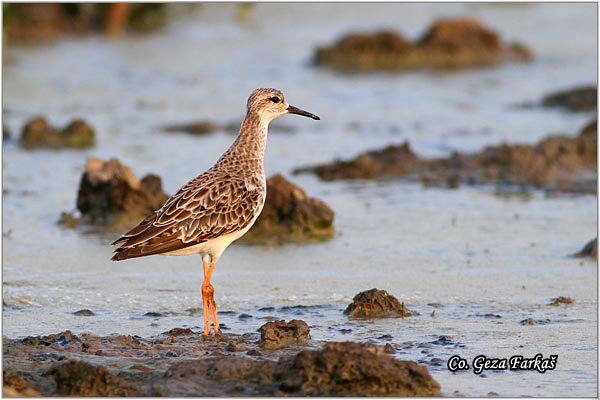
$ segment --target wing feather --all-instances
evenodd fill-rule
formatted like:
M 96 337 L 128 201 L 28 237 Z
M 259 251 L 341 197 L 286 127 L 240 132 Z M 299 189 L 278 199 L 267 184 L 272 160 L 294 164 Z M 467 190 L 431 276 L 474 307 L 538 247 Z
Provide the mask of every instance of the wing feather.
M 112 244 L 122 244 L 115 251 L 114 259 L 122 259 L 174 251 L 210 240 L 222 235 L 232 233 L 246 227 L 253 219 L 264 203 L 264 191 L 258 190 L 256 185 L 248 186 L 246 179 L 233 177 L 223 171 L 209 170 L 184 186 L 174 195 L 166 201 L 162 207 Z

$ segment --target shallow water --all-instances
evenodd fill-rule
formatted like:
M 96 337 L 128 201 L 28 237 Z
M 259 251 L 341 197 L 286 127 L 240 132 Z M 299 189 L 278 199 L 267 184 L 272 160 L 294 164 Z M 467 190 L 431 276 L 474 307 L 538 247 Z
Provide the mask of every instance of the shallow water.
M 517 109 L 509 105 L 536 100 L 553 90 L 597 82 L 596 4 L 260 4 L 252 8 L 247 23 L 236 23 L 234 5 L 205 4 L 156 35 L 109 40 L 95 37 L 67 40 L 46 46 L 8 48 L 5 55 L 3 122 L 13 135 L 3 148 L 3 336 L 14 338 L 62 331 L 151 335 L 179 326 L 201 329 L 202 315 L 187 310 L 200 307 L 201 262 L 199 257 L 152 257 L 117 263 L 109 262 L 113 237 L 60 228 L 56 223 L 61 211 L 74 209 L 78 182 L 88 156 L 121 158 L 139 177 L 151 171 L 160 175 L 169 194 L 212 164 L 234 139 L 226 132 L 199 137 L 159 131 L 162 125 L 208 118 L 223 123 L 242 120 L 246 96 L 257 86 L 281 87 L 290 103 L 322 116 L 319 122 L 287 115 L 276 122 L 295 128 L 292 133 L 271 132 L 265 162 L 268 176 L 279 171 L 336 210 L 336 237 L 321 244 L 270 247 L 233 245 L 223 256 L 212 280 L 223 323 L 233 333 L 254 331 L 269 317 L 307 320 L 314 340 L 359 340 L 396 346 L 398 357 L 427 363 L 446 395 L 484 396 L 493 391 L 501 396 L 597 396 L 597 265 L 567 257 L 596 235 L 597 215 L 596 196 L 548 197 L 537 191 L 529 195 L 497 196 L 493 188 L 427 189 L 418 184 L 395 181 L 324 183 L 309 175 L 290 176 L 294 167 L 353 156 L 362 151 L 409 139 L 415 151 L 425 156 L 448 155 L 452 150 L 471 151 L 504 141 L 532 143 L 551 133 L 575 134 L 592 115 L 540 109 Z M 340 75 L 308 65 L 313 47 L 330 43 L 345 31 L 393 27 L 414 39 L 438 16 L 472 15 L 500 32 L 505 39 L 522 41 L 535 51 L 535 62 L 444 74 L 421 72 L 400 74 Z M 53 124 L 62 125 L 77 116 L 85 117 L 97 130 L 97 147 L 86 151 L 22 151 L 15 142 L 24 121 L 36 114 L 46 115 Z M 478 376 L 469 371 L 452 374 L 445 361 L 454 354 L 470 360 L 479 353 L 498 358 L 520 354 L 530 356 L 558 354 L 557 369 L 543 374 L 533 371 L 490 371 Z M 356 293 L 375 287 L 388 290 L 420 316 L 371 322 L 349 320 L 341 313 Z M 549 307 L 550 298 L 570 295 L 576 302 L 567 306 Z M 77 317 L 71 313 L 87 307 L 97 316 Z M 528 317 L 545 323 L 523 326 L 519 322 Z M 148 312 L 162 313 L 161 317 L 143 316 Z

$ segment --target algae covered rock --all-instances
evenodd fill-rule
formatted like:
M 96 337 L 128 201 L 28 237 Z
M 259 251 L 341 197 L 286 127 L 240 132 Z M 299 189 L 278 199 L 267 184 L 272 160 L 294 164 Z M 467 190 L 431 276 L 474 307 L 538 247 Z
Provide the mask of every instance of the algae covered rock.
M 314 54 L 314 62 L 318 65 L 330 67 L 337 70 L 353 72 L 362 71 L 392 71 L 423 68 L 448 69 L 483 66 L 497 64 L 505 61 L 528 60 L 532 57 L 531 53 L 523 44 L 504 44 L 499 35 L 475 20 L 466 18 L 437 20 L 416 42 L 409 42 L 397 32 L 383 31 L 372 33 L 351 33 L 343 37 L 331 46 L 318 48 Z
M 292 320 L 288 322 L 282 320 L 268 322 L 259 328 L 261 335 L 260 343 L 262 348 L 269 349 L 277 349 L 289 345 L 295 345 L 304 343 L 309 337 L 310 330 L 306 322 L 299 320 Z
M 131 386 L 126 380 L 113 374 L 105 368 L 100 366 L 94 366 L 86 362 L 73 360 L 62 363 L 52 368 L 49 372 L 56 382 L 57 394 L 61 395 L 87 397 L 118 397 L 139 395 L 138 391 Z
M 279 173 L 267 179 L 267 194 L 265 204 L 261 214 L 251 229 L 241 240 L 250 243 L 271 243 L 300 242 L 324 239 L 332 237 L 334 233 L 334 211 L 322 201 L 308 196 L 303 189 L 289 181 Z
M 578 252 L 572 255 L 575 257 L 580 258 L 591 258 L 595 260 L 598 260 L 598 238 L 595 238 L 590 241 Z
M 80 149 L 92 148 L 95 144 L 95 134 L 93 128 L 86 122 L 80 119 L 76 119 L 71 122 L 62 130 L 49 125 L 45 118 L 41 117 L 35 117 L 28 121 L 24 127 L 19 142 L 22 147 L 28 149 L 46 148 L 51 149 L 69 148 Z
M 298 396 L 358 396 L 391 397 L 440 396 L 440 386 L 431 376 L 426 368 L 412 361 L 397 360 L 384 352 L 383 348 L 375 345 L 350 342 L 329 342 L 321 350 L 304 350 L 291 359 L 280 360 L 277 367 L 282 381 L 278 389 L 287 395 Z
M 581 86 L 552 93 L 544 97 L 541 102 L 541 105 L 545 107 L 559 107 L 573 112 L 588 111 L 595 111 L 597 108 L 597 86 Z
M 2 391 L 3 397 L 40 397 L 41 395 L 38 391 L 33 388 L 29 382 L 17 373 L 3 369 L 3 386 Z
M 163 192 L 161 179 L 157 176 L 150 174 L 145 176 L 141 181 L 133 175 L 129 168 L 114 158 L 107 161 L 97 158 L 88 158 L 86 168 L 81 178 L 77 199 L 77 208 L 81 212 L 83 221 L 94 225 L 109 226 L 118 229 L 130 227 L 162 206 L 169 196 Z
M 405 304 L 400 302 L 386 291 L 374 288 L 369 290 L 358 293 L 353 299 L 353 301 L 343 313 L 352 317 L 361 318 L 404 317 L 409 316 L 413 313 L 403 305 Z

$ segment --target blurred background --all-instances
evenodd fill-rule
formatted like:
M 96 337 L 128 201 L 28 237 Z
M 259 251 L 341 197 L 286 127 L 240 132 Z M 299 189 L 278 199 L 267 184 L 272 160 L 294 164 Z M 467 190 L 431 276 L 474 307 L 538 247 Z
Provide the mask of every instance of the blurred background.
M 594 261 L 568 258 L 597 234 L 597 197 L 593 194 L 548 195 L 537 187 L 499 195 L 493 186 L 430 187 L 402 179 L 321 181 L 312 174 L 292 175 L 294 168 L 352 158 L 365 151 L 409 141 L 412 150 L 422 158 L 447 157 L 456 151 L 470 153 L 501 143 L 533 145 L 549 135 L 561 134 L 573 138 L 596 116 L 596 106 L 577 112 L 539 106 L 549 93 L 585 86 L 597 87 L 597 4 L 590 3 L 315 3 L 23 4 L 3 3 L 3 335 L 12 338 L 63 331 L 152 335 L 180 325 L 197 329 L 203 316 L 185 311 L 200 306 L 201 258 L 150 257 L 116 264 L 109 261 L 115 232 L 59 226 L 61 211 L 75 211 L 78 185 L 88 157 L 117 158 L 139 177 L 151 172 L 159 175 L 168 194 L 211 166 L 233 141 L 245 112 L 246 97 L 257 87 L 281 88 L 289 103 L 321 116 L 321 122 L 285 115 L 272 124 L 265 160 L 267 177 L 279 172 L 335 211 L 335 236 L 329 241 L 268 246 L 233 245 L 224 255 L 212 279 L 220 309 L 236 312 L 221 319 L 235 333 L 255 331 L 267 315 L 258 309 L 275 306 L 274 316 L 285 320 L 298 315 L 312 325 L 311 336 L 318 340 L 357 340 L 383 343 L 385 332 L 395 344 L 413 340 L 427 341 L 444 334 L 465 345 L 460 354 L 466 358 L 494 348 L 494 355 L 559 352 L 558 368 L 551 374 L 494 375 L 494 390 L 501 395 L 595 396 L 597 381 L 597 269 Z M 471 19 L 495 34 L 490 48 L 507 48 L 474 65 L 445 67 L 416 60 L 414 66 L 356 69 L 320 62 L 317 49 L 335 45 L 344 35 L 391 31 L 400 35 L 380 45 L 402 53 L 406 42 L 414 43 L 419 58 L 428 51 L 426 33 L 437 20 Z M 95 143 L 83 149 L 26 149 L 19 140 L 25 124 L 40 115 L 52 126 L 63 127 L 74 119 L 84 119 L 95 131 Z M 422 316 L 371 323 L 350 321 L 340 313 L 357 292 L 375 287 L 387 290 Z M 430 366 L 448 396 L 455 391 L 470 396 L 488 395 L 490 384 L 470 376 L 452 376 L 443 365 Z M 418 348 L 401 352 L 399 356 L 425 362 L 455 354 L 455 349 L 441 347 L 424 354 Z M 216 125 L 213 132 L 199 135 L 165 127 L 200 122 Z M 576 301 L 569 309 L 545 306 L 557 295 L 572 296 Z M 79 309 L 91 309 L 96 315 L 87 319 L 72 314 Z M 551 322 L 529 327 L 519 323 L 526 318 Z M 161 318 L 143 317 L 148 311 L 162 314 Z M 431 319 L 432 304 L 443 304 Z M 248 320 L 236 317 L 243 312 L 254 316 Z M 502 319 L 483 318 L 491 313 Z

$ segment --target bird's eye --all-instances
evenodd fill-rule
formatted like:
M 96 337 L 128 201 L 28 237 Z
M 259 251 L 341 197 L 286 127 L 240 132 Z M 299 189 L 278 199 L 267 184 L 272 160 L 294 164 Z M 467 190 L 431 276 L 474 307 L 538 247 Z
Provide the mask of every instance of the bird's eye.
M 274 103 L 278 103 L 280 102 L 280 98 L 276 96 L 274 96 L 269 99 Z

